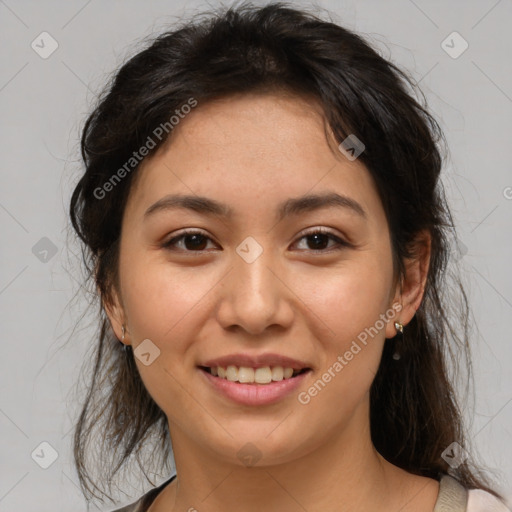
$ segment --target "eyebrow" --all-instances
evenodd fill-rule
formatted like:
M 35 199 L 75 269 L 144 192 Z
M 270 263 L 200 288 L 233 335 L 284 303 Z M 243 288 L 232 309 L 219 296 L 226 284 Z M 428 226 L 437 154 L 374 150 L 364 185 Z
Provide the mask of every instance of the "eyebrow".
M 276 216 L 278 222 L 287 216 L 300 214 L 330 207 L 339 207 L 348 209 L 366 219 L 367 215 L 364 209 L 358 202 L 351 198 L 334 192 L 322 194 L 309 194 L 289 199 L 278 205 Z M 227 205 L 207 197 L 194 195 L 167 195 L 156 202 L 147 209 L 144 214 L 144 220 L 159 212 L 166 211 L 179 208 L 186 209 L 205 215 L 215 216 L 227 219 L 231 219 L 235 213 L 233 209 Z

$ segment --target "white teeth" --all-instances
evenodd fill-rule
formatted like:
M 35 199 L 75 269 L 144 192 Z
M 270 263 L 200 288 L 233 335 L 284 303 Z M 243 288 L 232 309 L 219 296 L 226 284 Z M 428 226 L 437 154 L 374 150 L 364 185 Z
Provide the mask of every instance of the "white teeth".
M 272 373 L 270 367 L 263 367 L 255 370 L 254 375 L 254 382 L 261 384 L 266 384 L 272 382 Z
M 254 382 L 255 378 L 255 372 L 253 368 L 241 367 L 238 370 L 238 381 L 242 383 L 249 383 Z
M 209 368 L 211 374 L 220 378 L 223 378 L 233 382 L 265 384 L 291 378 L 293 376 L 294 372 L 293 368 L 289 367 L 276 366 L 272 368 L 268 366 L 255 369 L 248 367 L 237 367 L 233 365 L 230 365 L 225 368 L 220 366 Z
M 227 367 L 226 372 L 226 379 L 233 382 L 238 380 L 238 371 L 237 367 L 231 365 Z
M 283 367 L 278 366 L 272 368 L 272 380 L 274 381 L 278 381 L 283 380 L 284 376 L 284 371 Z

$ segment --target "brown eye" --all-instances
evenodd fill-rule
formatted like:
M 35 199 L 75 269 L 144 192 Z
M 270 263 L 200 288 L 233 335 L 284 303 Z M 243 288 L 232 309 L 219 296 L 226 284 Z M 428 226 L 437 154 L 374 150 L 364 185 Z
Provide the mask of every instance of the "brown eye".
M 163 247 L 170 250 L 183 250 L 186 252 L 198 252 L 206 250 L 207 242 L 211 239 L 199 231 L 186 231 L 164 243 Z M 182 247 L 179 247 L 180 243 Z
M 345 247 L 348 247 L 350 244 L 338 237 L 328 230 L 320 229 L 315 230 L 303 235 L 299 240 L 309 240 L 306 244 L 308 249 L 314 252 L 330 252 L 333 246 L 329 247 L 329 242 L 331 241 L 335 242 L 334 247 L 334 250 L 338 250 Z
M 327 230 L 321 229 L 317 229 L 303 235 L 298 241 L 307 240 L 305 250 L 320 253 L 327 253 L 333 250 L 339 250 L 345 247 L 350 247 L 349 243 Z M 211 238 L 199 231 L 190 230 L 181 233 L 163 244 L 162 247 L 171 251 L 196 252 L 201 252 L 207 250 L 208 241 L 212 241 Z M 330 242 L 334 242 L 334 244 L 329 245 Z

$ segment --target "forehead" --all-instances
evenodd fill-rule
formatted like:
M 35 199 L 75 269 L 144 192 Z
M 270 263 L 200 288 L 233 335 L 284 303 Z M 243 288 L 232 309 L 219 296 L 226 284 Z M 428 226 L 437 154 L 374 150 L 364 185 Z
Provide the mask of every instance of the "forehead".
M 142 163 L 138 170 L 128 207 L 140 210 L 158 200 L 167 193 L 176 192 L 206 196 L 232 204 L 235 211 L 250 210 L 257 212 L 256 204 L 263 203 L 268 206 L 271 202 L 282 203 L 283 198 L 333 190 L 352 197 L 367 206 L 370 211 L 375 208 L 374 201 L 380 202 L 371 176 L 362 163 L 348 160 L 337 148 L 331 132 L 325 123 L 322 110 L 317 102 L 296 96 L 277 94 L 255 94 L 231 97 L 200 104 L 176 126 L 166 144 Z

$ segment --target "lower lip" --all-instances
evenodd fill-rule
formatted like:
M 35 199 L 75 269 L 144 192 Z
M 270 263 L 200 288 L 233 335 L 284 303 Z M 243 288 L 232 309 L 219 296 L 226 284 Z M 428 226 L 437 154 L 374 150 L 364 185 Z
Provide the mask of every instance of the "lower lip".
M 239 404 L 252 406 L 272 404 L 277 402 L 293 392 L 303 381 L 310 374 L 311 369 L 294 377 L 277 381 L 267 384 L 245 383 L 233 382 L 226 379 L 217 377 L 212 375 L 206 371 L 199 368 L 199 370 L 213 387 L 217 391 Z

